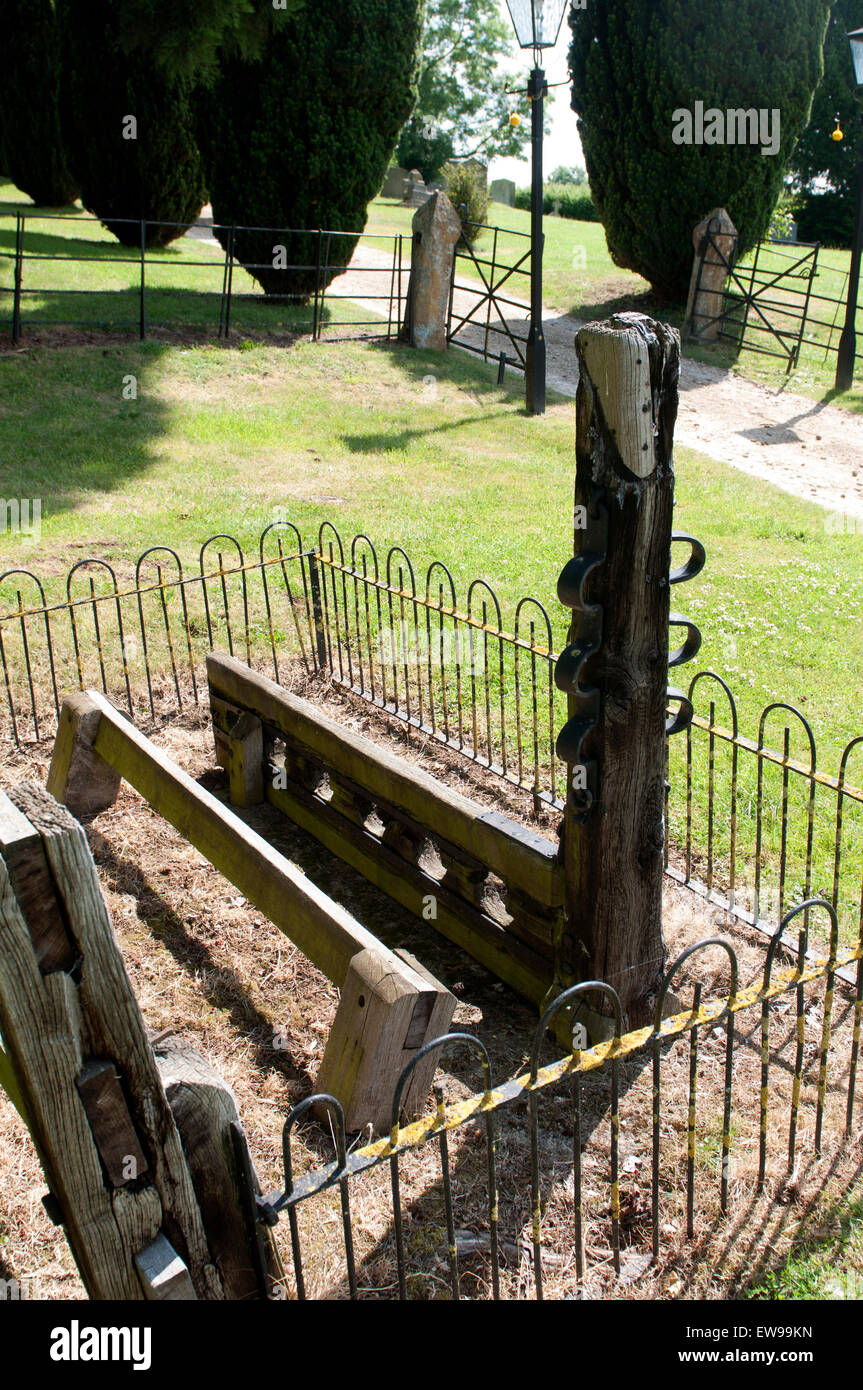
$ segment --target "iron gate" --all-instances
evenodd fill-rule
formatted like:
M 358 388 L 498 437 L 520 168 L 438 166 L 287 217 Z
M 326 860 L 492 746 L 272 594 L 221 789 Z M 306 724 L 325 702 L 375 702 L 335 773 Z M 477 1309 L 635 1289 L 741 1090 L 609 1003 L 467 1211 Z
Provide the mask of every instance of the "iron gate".
M 786 375 L 797 366 L 818 267 L 819 243 L 786 243 L 763 241 L 756 245 L 751 265 L 739 269 L 736 260 L 736 237 L 733 248 L 727 255 L 720 242 L 729 240 L 726 236 L 718 237 L 718 219 L 712 219 L 698 249 L 698 271 L 688 328 L 694 335 L 703 337 L 710 326 L 717 326 L 715 336 L 733 342 L 735 347 L 783 359 L 786 363 Z M 701 311 L 699 304 L 705 263 L 725 266 L 727 279 L 717 315 Z
M 447 341 L 479 355 L 486 361 L 491 357 L 500 359 L 502 370 L 507 364 L 524 371 L 527 333 L 519 334 L 513 327 L 513 319 L 523 318 L 527 326 L 529 302 L 511 297 L 513 277 L 521 276 L 529 297 L 531 251 L 530 234 L 470 223 L 465 223 L 477 233 L 492 233 L 491 257 L 477 253 L 463 232 L 456 246 L 450 289 Z M 511 264 L 501 260 L 500 236 L 516 237 L 515 258 Z M 479 278 L 479 286 L 456 282 L 461 265 L 471 277 Z

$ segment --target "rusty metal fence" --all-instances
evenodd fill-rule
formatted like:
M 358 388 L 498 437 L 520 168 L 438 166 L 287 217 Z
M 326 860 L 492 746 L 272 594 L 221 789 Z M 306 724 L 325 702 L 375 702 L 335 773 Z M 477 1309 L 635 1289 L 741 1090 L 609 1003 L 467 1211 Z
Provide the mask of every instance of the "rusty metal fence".
M 620 1277 L 623 1255 L 643 1274 L 662 1257 L 664 1232 L 680 1227 L 691 1242 L 699 1213 L 723 1217 L 777 1185 L 807 1156 L 840 1147 L 853 1133 L 863 988 L 863 935 L 854 947 L 840 952 L 838 921 L 830 903 L 815 899 L 792 908 L 775 929 L 755 981 L 742 986 L 736 951 L 723 938 L 707 938 L 686 949 L 669 968 L 655 1002 L 653 1024 L 622 1036 L 620 1002 L 610 985 L 591 981 L 566 990 L 546 1010 L 536 1031 L 527 1069 L 496 1086 L 488 1051 L 476 1034 L 457 1031 L 428 1044 L 406 1069 L 394 1091 L 390 1135 L 348 1152 L 342 1109 L 333 1095 L 312 1095 L 291 1110 L 283 1130 L 284 1190 L 263 1196 L 247 1191 L 249 1218 L 271 1228 L 288 1215 L 293 1269 L 280 1292 L 283 1297 L 387 1296 L 427 1298 L 464 1296 L 467 1265 L 469 1297 L 544 1297 L 549 1259 L 555 1263 L 554 1296 L 577 1297 L 589 1272 L 587 1230 L 596 1266 L 610 1265 Z M 401 1099 L 413 1068 L 431 1052 L 472 1057 L 483 1086 L 465 1099 L 447 1103 L 438 1084 L 434 1112 L 411 1124 L 401 1124 Z M 572 1016 L 585 996 L 604 997 L 613 1037 L 590 1048 L 575 1021 L 572 1053 L 541 1065 L 546 1036 L 556 1016 Z M 352 1200 L 361 1199 L 361 1180 L 385 1164 L 390 1172 L 385 1223 L 376 1243 L 359 1251 Z M 292 1140 L 311 1110 L 329 1114 L 335 1159 L 297 1175 Z M 405 1201 L 403 1163 L 436 1146 L 437 1162 L 422 1169 L 422 1200 Z M 709 985 L 697 977 L 706 952 L 718 950 L 725 964 L 723 988 L 706 1000 Z M 828 922 L 829 954 L 807 965 L 809 922 L 816 913 Z M 571 1086 L 567 1159 L 560 1157 L 560 1111 L 548 1108 L 564 1082 Z M 482 1147 L 451 1155 L 449 1137 L 474 1123 L 482 1126 Z M 691 1006 L 663 1018 L 672 985 L 692 989 Z M 791 969 L 776 968 L 793 922 L 801 923 Z M 836 973 L 856 962 L 856 987 L 835 1000 Z M 529 1155 L 529 1203 L 525 1172 L 508 1160 L 525 1136 Z M 790 994 L 795 1017 L 777 1041 L 775 1019 Z M 341 1227 L 341 1253 L 331 1240 L 325 1261 L 320 1254 L 321 1229 Z M 675 1085 L 666 1083 L 676 1041 L 682 1044 Z M 396 1283 L 382 1284 L 379 1269 L 395 1263 Z M 307 1288 L 306 1264 L 311 1255 L 315 1288 Z M 543 1119 L 558 1133 L 540 1138 Z M 300 1214 L 309 1214 L 304 1239 Z M 338 1210 L 325 1200 L 338 1193 Z
M 218 647 L 270 674 L 278 683 L 324 682 L 412 728 L 532 798 L 535 810 L 562 808 L 565 770 L 555 751 L 556 736 L 565 721 L 565 697 L 553 683 L 558 636 L 547 607 L 526 596 L 507 614 L 491 585 L 478 578 L 462 589 L 443 560 L 419 572 L 401 546 L 380 555 L 367 535 L 358 535 L 347 546 L 332 523 L 324 521 L 312 546 L 284 517 L 268 525 L 251 557 L 235 538 L 221 533 L 206 540 L 190 568 L 170 546 L 153 546 L 123 572 L 96 558 L 78 561 L 64 578 L 43 579 L 28 569 L 9 569 L 0 576 L 0 705 L 5 734 L 19 746 L 52 735 L 64 693 L 92 685 L 120 701 L 137 718 L 168 716 L 200 703 L 205 653 Z M 701 671 L 688 686 L 695 713 L 687 738 L 669 741 L 667 840 L 667 872 L 746 923 L 770 932 L 791 903 L 817 894 L 833 902 L 844 941 L 856 938 L 863 913 L 863 735 L 850 739 L 833 771 L 823 769 L 813 728 L 793 705 L 774 701 L 761 713 L 755 738 L 742 733 L 736 700 L 721 675 Z

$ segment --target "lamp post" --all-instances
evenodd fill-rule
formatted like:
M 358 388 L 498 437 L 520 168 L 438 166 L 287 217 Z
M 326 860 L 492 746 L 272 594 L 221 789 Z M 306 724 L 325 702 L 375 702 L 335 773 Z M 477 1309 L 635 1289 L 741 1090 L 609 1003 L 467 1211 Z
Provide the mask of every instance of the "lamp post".
M 853 248 L 850 269 L 845 321 L 839 344 L 835 384 L 836 390 L 849 390 L 853 383 L 856 342 L 856 316 L 863 238 L 863 149 L 857 171 L 855 224 Z M 863 28 L 848 33 L 854 65 L 858 99 L 863 97 Z
M 555 47 L 568 0 L 506 0 L 520 48 L 534 50 L 534 66 L 529 79 L 527 93 L 531 102 L 532 173 L 531 216 L 531 319 L 526 351 L 526 407 L 530 414 L 537 415 L 545 413 L 546 381 L 546 348 L 542 323 L 543 195 L 542 149 L 544 118 L 544 99 L 548 91 L 545 74 L 539 63 L 542 49 Z

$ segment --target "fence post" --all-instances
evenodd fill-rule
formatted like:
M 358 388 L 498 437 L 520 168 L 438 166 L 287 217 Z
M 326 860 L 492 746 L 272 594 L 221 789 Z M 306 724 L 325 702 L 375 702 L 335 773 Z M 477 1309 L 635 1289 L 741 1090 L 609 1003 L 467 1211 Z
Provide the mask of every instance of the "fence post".
M 325 629 L 322 588 L 317 553 L 312 550 L 306 553 L 309 563 L 309 575 L 312 603 L 312 632 L 313 646 L 316 659 L 316 669 L 319 674 L 329 669 Z
M 318 229 L 316 264 L 316 278 L 313 305 L 313 341 L 318 341 L 319 319 L 319 303 L 321 291 L 322 256 L 322 230 Z
M 145 284 L 146 224 L 142 218 L 140 232 L 140 305 L 139 328 L 139 338 L 143 341 L 146 336 Z
M 16 216 L 16 243 L 12 327 L 12 342 L 17 345 L 20 338 L 20 306 L 23 265 L 24 215 L 19 213 Z
M 603 979 L 617 990 L 630 1027 L 646 1018 L 646 1000 L 661 980 L 665 957 L 661 915 L 664 844 L 667 667 L 694 656 L 701 638 L 694 626 L 674 616 L 674 623 L 688 627 L 685 645 L 669 659 L 669 584 L 691 572 L 670 574 L 673 496 L 672 440 L 678 399 L 679 339 L 674 329 L 629 312 L 581 330 L 575 339 L 580 373 L 576 412 L 575 554 L 559 576 L 558 597 L 574 611 L 569 640 L 555 667 L 555 683 L 568 693 L 568 721 L 557 740 L 557 754 L 568 766 L 564 830 L 565 909 L 556 965 L 556 987 L 578 979 Z M 701 550 L 693 541 L 692 573 Z M 587 1028 L 602 1031 L 596 1015 Z M 674 723 L 686 727 L 683 714 Z
M 266 1296 L 270 1289 L 250 1276 L 251 1260 L 234 1170 L 223 1157 L 226 1130 L 239 1119 L 229 1090 L 200 1057 L 174 1078 L 163 1079 L 122 959 L 83 829 L 37 784 L 21 783 L 9 797 L 0 792 L 0 1022 L 8 1065 L 59 1216 L 89 1296 L 99 1299 L 226 1299 Z M 165 1090 L 176 1090 L 179 1119 Z
M 229 233 L 228 264 L 228 277 L 227 296 L 225 314 L 225 337 L 229 337 L 230 327 L 230 320 L 232 296 L 232 287 L 234 256 L 235 234 L 236 226 L 232 224 Z

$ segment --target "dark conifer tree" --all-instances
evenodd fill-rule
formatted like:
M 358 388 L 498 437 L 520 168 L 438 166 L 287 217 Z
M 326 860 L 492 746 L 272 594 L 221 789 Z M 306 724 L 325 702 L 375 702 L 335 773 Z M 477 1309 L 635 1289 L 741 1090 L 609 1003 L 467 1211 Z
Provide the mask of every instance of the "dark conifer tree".
M 317 264 L 318 237 L 299 234 L 308 228 L 357 234 L 364 228 L 368 203 L 379 191 L 397 139 L 415 101 L 415 82 L 424 0 L 315 0 L 313 12 L 288 19 L 269 39 L 258 61 L 224 57 L 215 81 L 201 96 L 200 138 L 216 224 L 282 229 L 278 234 L 237 232 L 234 253 L 268 293 L 305 297 L 314 291 L 319 276 L 282 267 Z M 326 283 L 349 262 L 356 244 L 356 234 L 323 239 L 321 283 Z M 226 244 L 226 230 L 215 233 Z
M 740 253 L 765 234 L 795 143 L 808 123 L 812 97 L 822 75 L 822 50 L 830 0 L 625 0 L 590 0 L 586 8 L 571 10 L 573 95 L 591 189 L 615 264 L 644 274 L 660 299 L 685 299 L 693 257 L 692 230 L 714 207 L 725 206 L 740 232 Z M 775 153 L 764 154 L 760 143 L 675 143 L 675 111 L 694 111 L 698 102 L 707 109 L 779 111 L 779 137 Z

